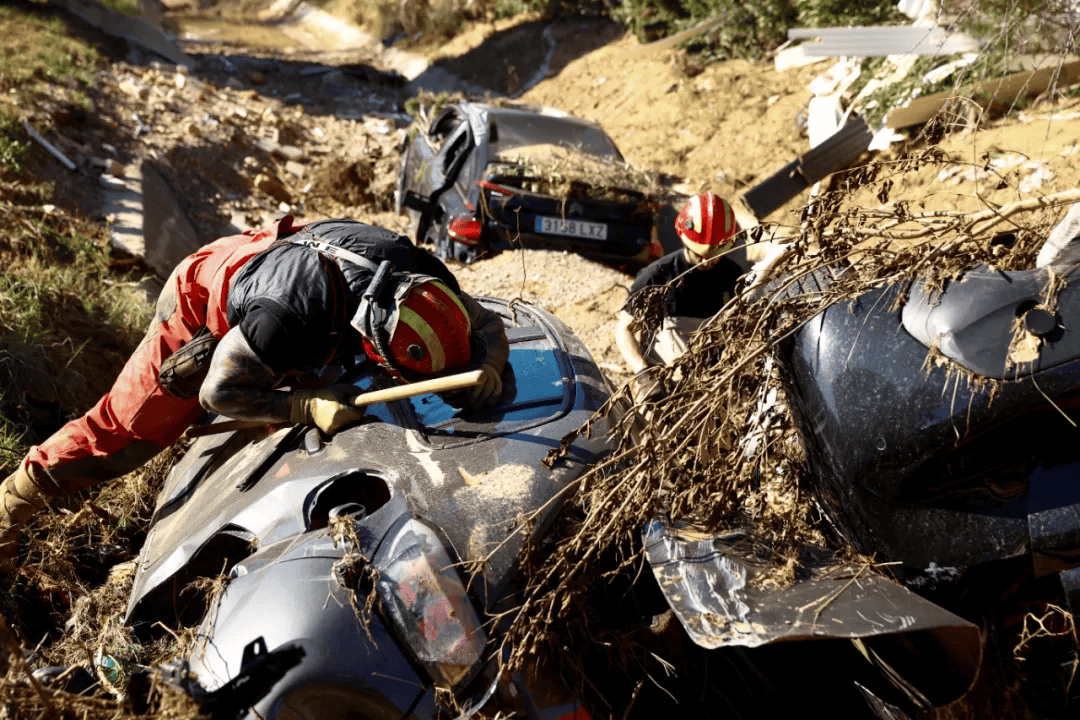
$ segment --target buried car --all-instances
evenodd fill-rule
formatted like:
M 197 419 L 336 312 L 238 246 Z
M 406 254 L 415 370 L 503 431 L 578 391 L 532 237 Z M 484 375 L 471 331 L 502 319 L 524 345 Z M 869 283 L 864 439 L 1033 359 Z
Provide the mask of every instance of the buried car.
M 395 201 L 395 212 L 409 214 L 411 235 L 419 243 L 431 243 L 440 257 L 468 263 L 486 251 L 517 246 L 573 251 L 602 261 L 639 267 L 664 254 L 663 242 L 653 230 L 655 214 L 665 206 L 642 178 L 624 163 L 620 150 L 599 125 L 556 110 L 526 106 L 499 106 L 459 101 L 440 108 L 426 125 L 411 135 L 404 148 Z
M 467 415 L 433 394 L 369 406 L 365 421 L 326 439 L 314 428 L 250 429 L 199 437 L 171 472 L 160 495 L 129 598 L 126 622 L 137 630 L 197 624 L 197 642 L 176 659 L 172 676 L 211 716 L 272 718 L 437 717 L 446 707 L 551 719 L 583 713 L 558 681 L 535 691 L 536 678 L 503 678 L 498 667 L 498 627 L 488 622 L 488 613 L 512 608 L 517 554 L 523 543 L 544 532 L 561 509 L 561 489 L 608 449 L 603 439 L 579 439 L 549 468 L 543 458 L 605 401 L 611 389 L 579 340 L 555 317 L 531 306 L 481 298 L 482 305 L 503 316 L 511 349 L 500 404 L 493 409 Z M 223 587 L 200 602 L 182 591 L 194 582 L 223 577 Z M 362 609 L 373 593 L 380 600 L 369 613 Z
M 858 668 L 873 665 L 883 672 L 859 681 L 858 690 L 879 718 L 924 717 L 956 702 L 959 716 L 1075 717 L 1080 697 L 1075 678 L 1080 656 L 1073 618 L 1080 608 L 1080 474 L 1075 444 L 1080 388 L 1080 285 L 1080 245 L 1075 239 L 1057 255 L 1034 267 L 1008 271 L 978 265 L 938 287 L 919 278 L 869 290 L 818 312 L 795 331 L 776 357 L 789 377 L 792 410 L 806 442 L 810 493 L 835 545 L 854 548 L 857 559 L 824 546 L 809 548 L 796 580 L 788 586 L 762 583 L 767 567 L 747 532 L 698 533 L 660 516 L 644 532 L 648 558 L 673 611 L 696 646 L 710 650 L 794 644 L 802 640 L 841 640 Z M 818 297 L 846 271 L 823 268 L 776 292 Z M 1062 224 L 1067 239 L 1077 230 Z

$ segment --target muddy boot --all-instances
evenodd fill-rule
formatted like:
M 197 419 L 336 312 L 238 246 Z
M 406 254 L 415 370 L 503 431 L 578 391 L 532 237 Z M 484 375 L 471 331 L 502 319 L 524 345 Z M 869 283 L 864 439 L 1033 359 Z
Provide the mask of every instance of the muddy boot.
M 0 572 L 9 572 L 13 570 L 19 534 L 25 523 L 53 497 L 57 494 L 58 488 L 45 471 L 22 460 L 18 469 L 0 484 Z

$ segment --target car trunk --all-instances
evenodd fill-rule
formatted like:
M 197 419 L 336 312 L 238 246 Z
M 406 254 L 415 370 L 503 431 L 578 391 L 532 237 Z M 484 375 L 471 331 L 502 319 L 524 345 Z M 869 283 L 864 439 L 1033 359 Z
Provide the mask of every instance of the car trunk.
M 591 252 L 642 260 L 650 256 L 654 208 L 643 191 L 604 183 L 602 176 L 568 178 L 555 172 L 535 173 L 528 166 L 508 164 L 492 165 L 481 184 L 481 206 L 487 228 L 496 228 L 502 243 L 512 244 L 516 241 L 554 246 L 584 253 Z

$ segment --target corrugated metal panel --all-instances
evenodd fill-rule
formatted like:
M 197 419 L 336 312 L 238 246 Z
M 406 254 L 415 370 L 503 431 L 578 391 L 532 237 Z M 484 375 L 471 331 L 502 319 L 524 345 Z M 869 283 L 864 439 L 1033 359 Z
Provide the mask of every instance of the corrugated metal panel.
M 882 26 L 853 27 L 797 28 L 788 30 L 788 39 L 802 39 L 821 38 L 816 42 L 803 43 L 802 47 L 805 55 L 815 57 L 864 57 L 906 54 L 925 55 L 945 55 L 979 50 L 979 42 L 962 33 L 948 31 L 940 27 Z

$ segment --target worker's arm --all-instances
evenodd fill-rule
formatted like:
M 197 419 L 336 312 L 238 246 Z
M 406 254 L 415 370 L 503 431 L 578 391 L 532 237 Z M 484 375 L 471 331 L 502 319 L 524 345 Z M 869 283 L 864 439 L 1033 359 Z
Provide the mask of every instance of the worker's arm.
M 509 345 L 502 319 L 495 313 L 486 309 L 469 295 L 461 292 L 460 297 L 469 314 L 473 332 L 479 334 L 485 344 L 487 353 L 482 369 L 485 373 L 484 383 L 478 386 L 469 394 L 467 404 L 474 409 L 482 409 L 496 405 L 502 396 L 502 374 L 509 356 Z
M 201 386 L 199 396 L 200 404 L 209 411 L 237 419 L 271 423 L 289 422 L 291 413 L 290 392 L 273 389 L 280 377 L 259 359 L 238 328 L 233 328 L 227 332 L 215 348 L 208 373 Z
M 497 314 L 484 308 L 480 303 L 465 293 L 460 293 L 460 297 L 468 312 L 474 333 L 478 333 L 483 339 L 487 349 L 486 364 L 491 365 L 501 371 L 507 362 L 509 354 L 509 346 L 502 318 Z
M 640 372 L 649 365 L 643 356 L 637 334 L 630 329 L 634 317 L 628 312 L 622 309 L 618 314 L 615 332 L 616 344 L 627 365 L 635 375 Z
M 352 406 L 351 399 L 360 392 L 357 388 L 348 384 L 334 385 L 319 389 L 305 389 L 290 391 L 273 389 L 280 377 L 260 360 L 238 328 L 233 328 L 224 336 L 215 349 L 207 376 L 201 385 L 199 399 L 202 406 L 209 411 L 240 420 L 274 423 L 292 423 L 319 427 L 324 433 L 333 434 L 340 429 L 356 422 L 364 416 L 364 409 Z

